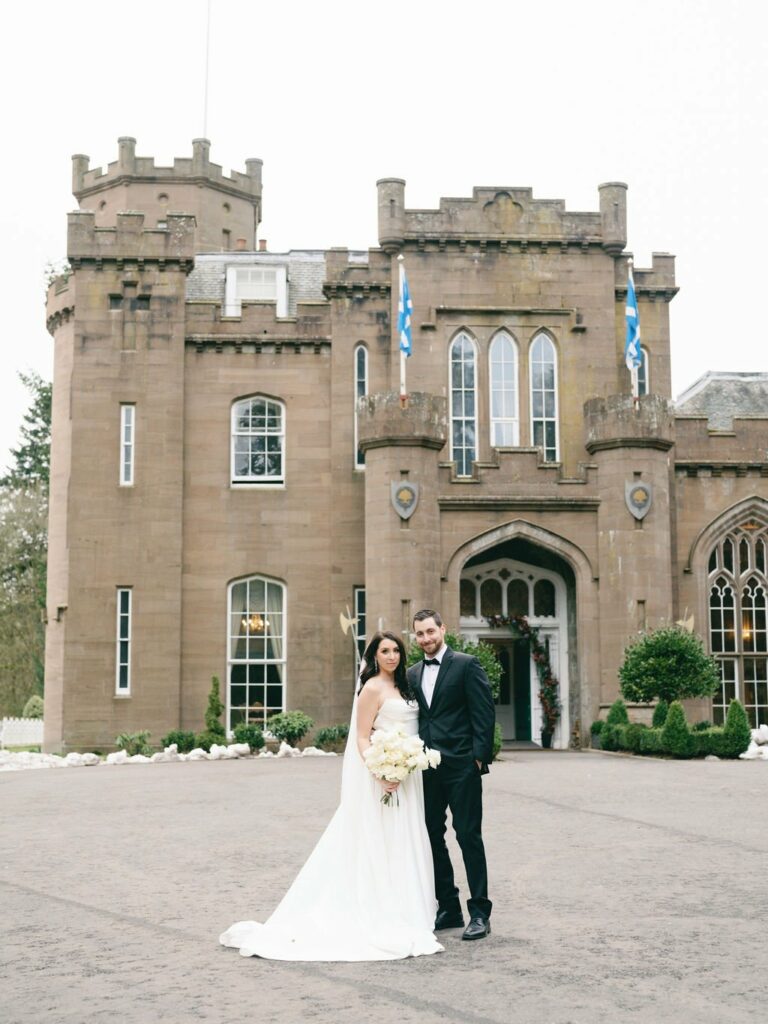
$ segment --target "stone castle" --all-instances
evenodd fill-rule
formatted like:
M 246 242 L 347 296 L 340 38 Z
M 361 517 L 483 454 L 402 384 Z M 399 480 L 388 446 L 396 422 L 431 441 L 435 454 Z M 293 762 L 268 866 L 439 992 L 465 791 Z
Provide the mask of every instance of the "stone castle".
M 623 356 L 628 268 L 625 184 L 599 185 L 598 212 L 569 212 L 561 201 L 536 199 L 529 188 L 475 188 L 471 197 L 442 199 L 435 210 L 408 210 L 402 179 L 378 181 L 379 245 L 365 252 L 342 249 L 271 252 L 257 236 L 262 204 L 261 160 L 228 177 L 209 159 L 209 141 L 194 140 L 192 157 L 163 168 L 135 153 L 135 139 L 120 138 L 118 160 L 102 172 L 81 155 L 73 157 L 73 191 L 80 208 L 69 216 L 69 275 L 56 280 L 48 293 L 48 327 L 55 341 L 46 669 L 46 750 L 109 748 L 120 732 L 200 729 L 211 675 L 220 676 L 228 727 L 299 707 L 321 724 L 347 721 L 359 654 L 372 631 L 384 627 L 409 635 L 413 612 L 424 606 L 440 609 L 450 630 L 495 644 L 504 669 L 497 715 L 507 740 L 541 742 L 542 716 L 527 646 L 502 625 L 520 613 L 539 628 L 560 681 L 563 710 L 553 745 L 577 745 L 588 737 L 589 724 L 618 693 L 617 672 L 626 643 L 638 630 L 690 619 L 721 666 L 722 690 L 699 714 L 720 722 L 732 696 L 740 696 L 754 723 L 768 711 L 766 608 L 768 541 L 768 374 L 708 374 L 672 404 L 668 306 L 676 293 L 674 256 L 656 252 L 650 268 L 634 270 L 644 346 L 637 402 Z M 414 303 L 407 403 L 399 401 L 398 271 L 402 254 Z

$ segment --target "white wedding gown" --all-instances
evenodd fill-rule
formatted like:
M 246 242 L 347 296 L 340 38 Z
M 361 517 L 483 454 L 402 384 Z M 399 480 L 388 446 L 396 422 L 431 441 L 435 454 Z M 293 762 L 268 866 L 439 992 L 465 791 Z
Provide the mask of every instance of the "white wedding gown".
M 432 856 L 424 819 L 423 783 L 420 771 L 414 772 L 398 786 L 399 803 L 381 804 L 382 788 L 364 766 L 356 745 L 356 700 L 343 765 L 341 802 L 333 818 L 280 904 L 264 924 L 253 921 L 237 922 L 219 937 L 223 945 L 238 948 L 242 955 L 294 961 L 351 961 L 388 960 L 435 953 L 443 949 L 432 934 L 436 910 Z M 418 733 L 418 707 L 399 698 L 386 698 L 375 720 L 374 729 L 401 729 L 410 736 Z

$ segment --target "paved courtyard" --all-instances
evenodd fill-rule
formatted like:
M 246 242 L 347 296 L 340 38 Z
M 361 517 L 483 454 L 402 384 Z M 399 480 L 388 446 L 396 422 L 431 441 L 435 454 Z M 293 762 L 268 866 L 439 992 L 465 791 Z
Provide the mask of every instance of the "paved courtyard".
M 217 945 L 217 935 L 235 919 L 266 918 L 315 843 L 337 802 L 341 758 L 187 763 L 19 772 L 0 775 L 0 1016 L 1 1024 L 124 1024 L 252 1021 L 426 1024 L 578 1024 L 633 1021 L 655 1024 L 724 1024 L 764 1019 L 768 996 L 768 766 L 761 762 L 670 762 L 601 754 L 515 751 L 495 766 L 485 785 L 486 835 L 494 912 L 492 937 L 476 943 L 460 942 L 458 931 L 445 933 L 445 954 L 413 960 L 368 964 L 289 964 L 246 959 Z

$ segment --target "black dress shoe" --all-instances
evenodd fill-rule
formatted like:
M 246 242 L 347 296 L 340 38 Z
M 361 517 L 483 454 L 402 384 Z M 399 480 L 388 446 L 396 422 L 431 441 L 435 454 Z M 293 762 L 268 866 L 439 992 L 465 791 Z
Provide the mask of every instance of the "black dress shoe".
M 471 918 L 469 923 L 463 933 L 462 940 L 472 940 L 484 938 L 490 934 L 491 930 L 490 921 L 482 917 L 479 916 Z
M 463 916 L 460 910 L 438 910 L 434 925 L 434 931 L 458 928 L 464 928 L 464 922 Z

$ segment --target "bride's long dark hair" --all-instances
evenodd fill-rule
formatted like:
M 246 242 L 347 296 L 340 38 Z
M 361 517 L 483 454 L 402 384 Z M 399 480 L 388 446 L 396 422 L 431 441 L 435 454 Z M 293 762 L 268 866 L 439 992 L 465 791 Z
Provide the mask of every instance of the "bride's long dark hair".
M 375 633 L 369 642 L 364 652 L 363 657 L 364 666 L 360 674 L 358 693 L 360 692 L 367 681 L 379 673 L 379 668 L 376 656 L 379 646 L 384 639 L 390 640 L 396 644 L 400 655 L 400 659 L 393 675 L 393 683 L 405 701 L 414 700 L 414 695 L 409 685 L 406 672 L 406 652 L 402 639 L 391 631 L 381 631 Z

